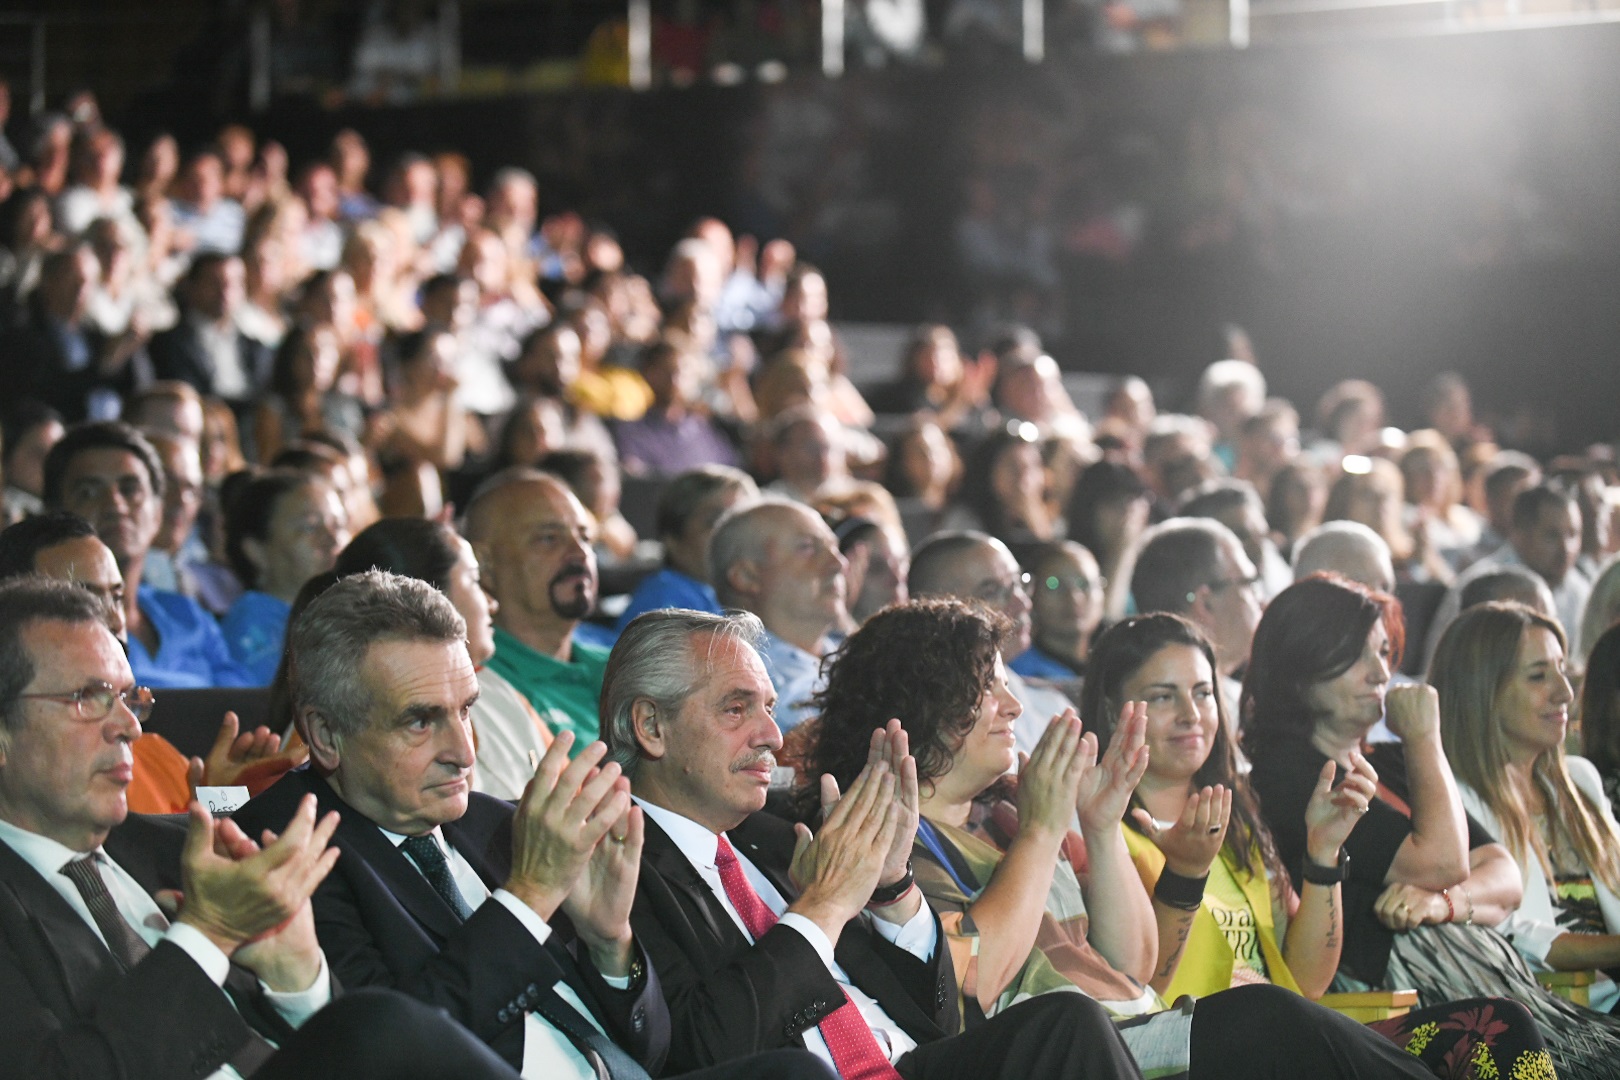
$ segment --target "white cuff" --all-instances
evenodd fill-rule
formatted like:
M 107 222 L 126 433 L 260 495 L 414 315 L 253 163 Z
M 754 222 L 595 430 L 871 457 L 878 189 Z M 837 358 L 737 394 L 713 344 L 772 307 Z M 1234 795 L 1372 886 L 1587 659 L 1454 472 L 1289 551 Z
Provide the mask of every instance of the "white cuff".
M 188 924 L 177 922 L 170 926 L 164 938 L 176 945 L 188 954 L 217 986 L 223 986 L 230 969 L 230 960 L 204 933 Z
M 873 916 L 869 920 L 878 933 L 888 941 L 926 963 L 932 960 L 937 941 L 938 924 L 927 901 L 924 897 L 915 915 L 904 924 L 898 924 Z
M 786 912 L 779 918 L 778 925 L 789 926 L 801 934 L 813 947 L 830 973 L 835 973 L 835 961 L 833 944 L 822 930 L 811 920 L 795 912 Z
M 544 945 L 551 935 L 550 927 L 542 917 L 530 907 L 505 888 L 495 890 L 491 897 L 502 903 L 524 925 L 539 944 Z
M 330 973 L 323 950 L 320 954 L 320 968 L 310 987 L 304 990 L 283 992 L 272 990 L 260 980 L 260 984 L 272 1006 L 294 1028 L 299 1027 L 320 1009 L 332 1001 Z

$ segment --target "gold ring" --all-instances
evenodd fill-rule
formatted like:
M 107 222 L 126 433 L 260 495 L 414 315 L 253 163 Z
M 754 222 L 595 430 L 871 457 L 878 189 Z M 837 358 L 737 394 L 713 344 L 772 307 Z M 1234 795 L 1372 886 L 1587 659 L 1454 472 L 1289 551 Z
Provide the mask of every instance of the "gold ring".
M 617 844 L 621 844 L 625 843 L 627 838 L 624 836 L 614 835 L 610 834 L 610 839 Z

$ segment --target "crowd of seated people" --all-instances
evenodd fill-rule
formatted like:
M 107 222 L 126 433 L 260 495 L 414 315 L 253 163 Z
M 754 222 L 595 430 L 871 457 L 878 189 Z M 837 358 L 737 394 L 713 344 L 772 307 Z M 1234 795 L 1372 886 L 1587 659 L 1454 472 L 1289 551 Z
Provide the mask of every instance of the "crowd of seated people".
M 1325 394 L 1310 432 L 1249 359 L 1211 363 L 1182 413 L 1161 412 L 1141 379 L 1123 379 L 1096 417 L 1077 408 L 1035 335 L 1016 327 L 970 350 L 944 325 L 918 327 L 885 384 L 859 388 L 829 318 L 828 280 L 777 239 L 757 251 L 714 218 L 696 222 L 652 279 L 637 274 L 609 230 L 566 214 L 542 220 L 534 177 L 505 167 L 475 196 L 457 160 L 407 156 L 373 185 L 362 137 L 340 133 L 329 161 L 297 162 L 240 127 L 184 154 L 160 137 L 125 178 L 117 133 L 67 121 L 74 169 L 24 167 L 0 215 L 0 398 L 5 488 L 0 566 L 0 979 L 0 1042 L 23 1075 L 369 1075 L 450 1074 L 474 1076 L 1219 1077 L 1244 1075 L 1606 1077 L 1620 1048 L 1620 823 L 1620 570 L 1613 453 L 1539 461 L 1491 441 L 1457 376 L 1438 377 L 1421 430 L 1387 428 L 1377 387 L 1349 380 Z M 1315 1001 L 1409 990 L 1418 1006 L 1367 1026 Z M 217 711 L 182 725 L 164 705 L 191 701 Z

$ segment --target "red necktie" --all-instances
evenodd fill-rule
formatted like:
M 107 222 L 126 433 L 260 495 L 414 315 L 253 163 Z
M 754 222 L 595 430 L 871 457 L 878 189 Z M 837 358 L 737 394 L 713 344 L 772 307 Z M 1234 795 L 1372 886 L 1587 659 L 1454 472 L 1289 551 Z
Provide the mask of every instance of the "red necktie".
M 858 1008 L 846 993 L 844 1003 L 821 1021 L 818 1029 L 826 1043 L 842 1080 L 899 1080 L 899 1075 L 889 1061 Z M 723 835 L 718 838 L 716 863 L 726 895 L 757 942 L 778 920 L 747 880 L 732 848 Z

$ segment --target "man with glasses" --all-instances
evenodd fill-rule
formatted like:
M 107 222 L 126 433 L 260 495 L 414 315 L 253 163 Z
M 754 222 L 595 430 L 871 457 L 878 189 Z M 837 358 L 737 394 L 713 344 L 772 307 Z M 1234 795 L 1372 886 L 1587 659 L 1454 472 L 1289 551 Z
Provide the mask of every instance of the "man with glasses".
M 907 586 L 912 597 L 946 596 L 966 600 L 978 600 L 1004 616 L 1012 623 L 1015 631 L 1003 650 L 1007 656 L 1020 657 L 1030 649 L 1034 638 L 1030 574 L 1022 570 L 1008 548 L 999 540 L 979 531 L 937 533 L 914 552 Z M 1075 707 L 1073 701 L 1060 690 L 1042 680 L 1030 678 L 1008 670 L 1008 687 L 1023 706 L 1023 715 L 1031 720 L 1014 725 L 1017 748 L 1025 754 L 1033 753 L 1049 719 Z
M 1131 593 L 1137 613 L 1167 612 L 1182 615 L 1199 626 L 1212 642 L 1232 724 L 1238 723 L 1237 697 L 1241 684 L 1240 673 L 1247 664 L 1255 631 L 1261 615 L 1260 576 L 1235 534 L 1221 523 L 1209 518 L 1171 518 L 1146 532 L 1138 549 L 1131 578 Z
M 130 749 L 153 705 L 152 691 L 135 683 L 121 647 L 105 626 L 102 606 L 90 593 L 63 582 L 27 578 L 0 584 L 0 944 L 0 1036 L 6 1076 L 253 1080 L 396 1080 L 453 1075 L 474 1080 L 513 1080 L 515 1073 L 445 1016 L 390 991 L 361 991 L 328 1006 L 336 989 L 315 934 L 310 896 L 334 865 L 338 852 L 328 847 L 337 816 L 317 820 L 313 798 L 304 801 L 280 835 L 262 834 L 263 846 L 194 803 L 188 830 L 168 820 L 128 814 L 126 793 L 134 769 Z
M 1047 680 L 1059 685 L 1072 684 L 1065 692 L 1076 698 L 1091 638 L 1103 617 L 1106 581 L 1092 552 L 1072 540 L 1040 544 L 1027 558 L 1031 571 L 1033 642 L 1029 649 L 1010 660 L 1008 666 L 1022 677 Z
M 241 734 L 235 713 L 226 713 L 207 758 L 188 758 L 160 735 L 149 731 L 133 743 L 134 777 L 126 795 L 131 809 L 139 813 L 184 813 L 196 785 L 227 786 L 238 784 L 250 769 L 255 777 L 273 777 L 302 762 L 302 753 L 281 754 L 280 736 L 263 727 Z M 32 574 L 73 584 L 99 601 L 107 629 L 122 644 L 126 643 L 125 585 L 114 556 L 86 520 L 66 511 L 49 511 L 0 530 L 0 581 Z

